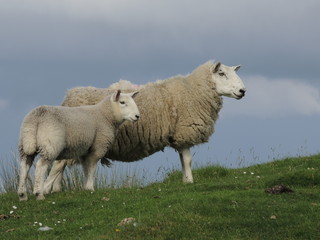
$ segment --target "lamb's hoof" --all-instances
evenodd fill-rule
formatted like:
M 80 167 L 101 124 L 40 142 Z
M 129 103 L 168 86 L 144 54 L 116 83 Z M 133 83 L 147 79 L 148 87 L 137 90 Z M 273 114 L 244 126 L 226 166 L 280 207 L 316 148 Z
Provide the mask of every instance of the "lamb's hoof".
M 19 196 L 19 200 L 22 201 L 27 201 L 28 199 L 27 194 L 23 193 L 20 193 Z
M 38 193 L 34 194 L 36 195 L 36 200 L 44 200 L 45 198 L 43 194 Z

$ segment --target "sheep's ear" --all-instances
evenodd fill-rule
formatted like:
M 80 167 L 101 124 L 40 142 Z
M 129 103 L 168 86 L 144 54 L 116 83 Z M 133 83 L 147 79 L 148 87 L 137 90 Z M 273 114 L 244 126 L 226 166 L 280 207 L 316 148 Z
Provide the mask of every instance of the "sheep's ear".
M 132 93 L 131 92 L 131 97 L 134 98 L 139 92 L 140 91 L 136 91 Z
M 213 65 L 212 70 L 213 73 L 219 72 L 218 71 L 221 65 L 221 62 L 217 62 Z
M 119 101 L 121 90 L 117 90 L 112 96 L 112 100 L 115 102 Z
M 239 66 L 235 66 L 234 69 L 236 71 L 238 71 L 240 69 L 241 65 L 237 65 Z

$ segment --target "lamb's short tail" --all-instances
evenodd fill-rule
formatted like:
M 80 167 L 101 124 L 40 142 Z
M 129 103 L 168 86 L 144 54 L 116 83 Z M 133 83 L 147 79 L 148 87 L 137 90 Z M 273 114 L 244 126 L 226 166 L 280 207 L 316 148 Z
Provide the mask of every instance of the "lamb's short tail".
M 37 149 L 37 125 L 38 125 L 36 121 L 31 121 L 33 122 L 24 121 L 24 122 L 21 128 L 20 135 L 20 152 L 21 150 L 27 155 L 33 155 L 36 153 Z

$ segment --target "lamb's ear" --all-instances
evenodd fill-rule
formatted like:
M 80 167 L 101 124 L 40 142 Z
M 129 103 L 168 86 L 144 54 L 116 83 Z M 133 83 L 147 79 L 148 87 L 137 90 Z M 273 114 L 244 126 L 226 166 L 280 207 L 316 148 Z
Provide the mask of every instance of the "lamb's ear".
M 112 100 L 115 102 L 119 101 L 121 90 L 117 90 L 112 96 Z
M 240 69 L 241 65 L 237 65 L 239 66 L 235 66 L 234 69 L 236 71 L 238 71 Z
M 221 62 L 216 62 L 212 67 L 212 72 L 214 73 L 218 72 L 219 69 L 221 65 Z
M 131 92 L 131 97 L 134 98 L 139 92 L 140 91 L 136 91 L 132 93 Z

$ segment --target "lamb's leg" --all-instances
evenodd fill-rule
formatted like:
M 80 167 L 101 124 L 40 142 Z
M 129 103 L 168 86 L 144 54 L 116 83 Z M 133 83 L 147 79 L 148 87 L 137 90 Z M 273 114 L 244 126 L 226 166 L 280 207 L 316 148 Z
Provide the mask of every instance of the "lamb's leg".
M 82 163 L 83 169 L 84 169 L 85 179 L 84 189 L 89 190 L 94 190 L 94 177 L 97 165 L 98 160 L 96 157 L 92 156 L 88 156 L 87 159 L 86 157 Z
M 34 158 L 34 156 L 26 156 L 26 155 L 21 158 L 20 169 L 20 174 L 18 191 L 19 199 L 20 201 L 24 201 L 28 199 L 27 194 L 26 183 L 29 171 L 32 165 Z
M 44 194 L 48 194 L 51 192 L 60 192 L 61 190 L 61 186 L 63 175 L 64 170 L 67 164 L 67 160 L 56 160 L 55 162 L 54 160 L 52 167 L 48 176 L 44 184 Z
M 182 164 L 183 182 L 186 183 L 193 183 L 193 179 L 191 167 L 192 157 L 189 147 L 185 149 L 179 150 L 179 154 L 181 163 Z
M 49 161 L 41 157 L 38 161 L 36 165 L 35 175 L 34 192 L 35 195 L 37 200 L 41 200 L 45 199 L 44 195 L 43 188 L 45 177 L 46 172 L 49 164 Z

